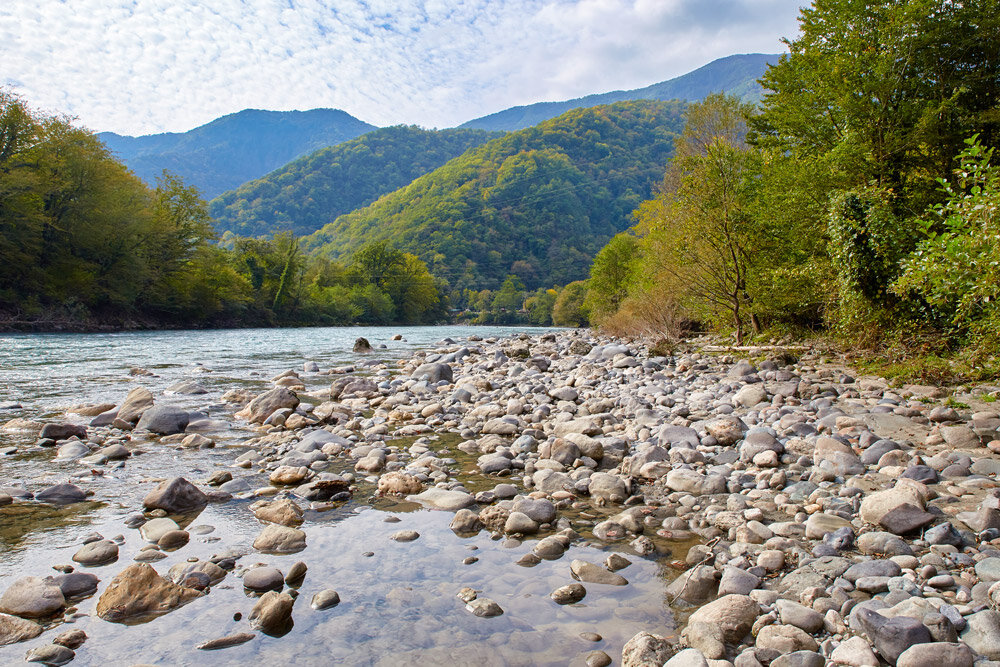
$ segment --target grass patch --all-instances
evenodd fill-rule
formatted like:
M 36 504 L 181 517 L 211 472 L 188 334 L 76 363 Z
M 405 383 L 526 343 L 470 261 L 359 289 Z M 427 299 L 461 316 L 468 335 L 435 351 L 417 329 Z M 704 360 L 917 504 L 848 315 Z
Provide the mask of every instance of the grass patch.
M 973 362 L 960 356 L 944 356 L 936 354 L 925 354 L 894 360 L 887 360 L 883 358 L 861 358 L 857 365 L 866 372 L 884 377 L 896 386 L 903 384 L 952 385 L 993 380 L 1000 377 L 1000 370 L 995 363 L 984 364 Z

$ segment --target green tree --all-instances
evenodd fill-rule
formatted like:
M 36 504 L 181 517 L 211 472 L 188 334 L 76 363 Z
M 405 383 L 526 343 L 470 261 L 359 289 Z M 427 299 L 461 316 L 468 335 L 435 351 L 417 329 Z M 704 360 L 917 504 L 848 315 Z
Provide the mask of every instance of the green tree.
M 587 309 L 585 304 L 587 289 L 586 281 L 577 281 L 569 284 L 561 290 L 553 306 L 552 321 L 556 326 L 578 327 L 587 326 L 589 322 Z
M 591 319 L 598 325 L 603 318 L 616 312 L 635 281 L 637 269 L 641 259 L 641 248 L 638 240 L 633 234 L 621 233 L 612 238 L 604 248 L 597 254 L 591 267 L 588 285 L 587 304 L 591 314 Z

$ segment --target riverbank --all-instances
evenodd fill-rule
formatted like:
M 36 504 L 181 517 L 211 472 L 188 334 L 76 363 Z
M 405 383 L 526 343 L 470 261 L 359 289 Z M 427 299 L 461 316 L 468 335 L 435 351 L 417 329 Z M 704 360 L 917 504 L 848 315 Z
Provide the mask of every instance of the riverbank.
M 502 338 L 448 340 L 389 364 L 359 356 L 355 363 L 324 368 L 306 357 L 296 368 L 218 396 L 196 376 L 154 393 L 137 387 L 115 405 L 76 406 L 65 418 L 28 419 L 6 406 L 8 440 L 0 511 L 9 523 L 15 509 L 33 521 L 72 515 L 74 544 L 46 544 L 43 530 L 20 524 L 19 572 L 2 571 L 0 642 L 25 641 L 0 650 L 6 660 L 30 649 L 49 661 L 75 659 L 77 664 L 191 663 L 210 647 L 222 663 L 289 661 L 323 664 L 334 657 L 381 665 L 407 660 L 471 664 L 698 664 L 721 659 L 739 666 L 837 664 L 972 664 L 974 655 L 1000 660 L 1000 591 L 999 418 L 983 394 L 950 395 L 939 387 L 892 386 L 877 377 L 855 376 L 817 350 L 759 350 L 746 357 L 681 348 L 671 357 L 651 357 L 648 349 L 577 330 Z M 65 636 L 69 628 L 85 629 L 86 642 Z M 212 397 L 208 410 L 193 409 L 198 396 Z M 377 614 L 385 635 L 366 625 Z

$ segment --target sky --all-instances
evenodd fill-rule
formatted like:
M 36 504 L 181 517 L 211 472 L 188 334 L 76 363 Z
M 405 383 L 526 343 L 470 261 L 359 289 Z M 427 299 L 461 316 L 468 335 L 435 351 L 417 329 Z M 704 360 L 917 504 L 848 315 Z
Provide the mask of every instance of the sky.
M 589 94 L 642 87 L 686 73 L 717 58 L 736 53 L 775 53 L 785 50 L 779 39 L 796 35 L 800 1 L 785 0 L 0 0 L 0 84 L 45 112 L 69 115 L 90 129 L 131 135 L 187 130 L 226 114 L 249 108 L 282 110 L 336 107 L 374 125 L 414 124 L 441 129 L 516 105 L 569 99 Z

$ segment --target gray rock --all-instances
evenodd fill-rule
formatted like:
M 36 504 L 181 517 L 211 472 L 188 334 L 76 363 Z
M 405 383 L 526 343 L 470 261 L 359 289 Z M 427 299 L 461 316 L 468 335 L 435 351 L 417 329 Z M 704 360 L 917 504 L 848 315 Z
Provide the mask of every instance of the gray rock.
M 28 651 L 25 658 L 25 662 L 36 662 L 57 667 L 66 664 L 74 659 L 75 655 L 74 651 L 64 646 L 53 644 L 38 646 Z
M 532 534 L 537 533 L 539 528 L 538 524 L 525 514 L 521 512 L 512 511 L 508 516 L 504 525 L 504 532 L 510 534 L 516 533 L 525 534 Z
M 100 540 L 83 545 L 75 554 L 71 559 L 86 566 L 98 566 L 113 562 L 118 559 L 119 549 L 117 544 L 109 540 Z
M 457 533 L 462 534 L 478 533 L 484 527 L 478 516 L 471 509 L 460 509 L 455 515 L 450 525 L 451 530 Z
M 202 508 L 208 503 L 208 497 L 195 486 L 183 478 L 177 477 L 170 480 L 162 482 L 144 498 L 143 505 L 148 509 L 162 509 L 170 514 L 180 514 Z
M 601 566 L 578 559 L 572 561 L 570 567 L 572 576 L 576 579 L 583 582 L 619 586 L 627 585 L 628 581 L 620 575 L 613 573 Z
M 286 593 L 280 593 L 273 591 L 269 591 L 260 598 L 252 609 L 249 619 L 251 626 L 269 635 L 276 636 L 282 636 L 290 630 L 293 623 L 292 618 L 292 610 L 294 599 Z
M 325 589 L 314 595 L 311 602 L 311 607 L 316 610 L 322 610 L 333 607 L 340 603 L 340 597 L 336 590 L 330 589 Z
M 740 568 L 729 566 L 725 566 L 723 572 L 719 585 L 718 593 L 721 596 L 732 594 L 746 595 L 759 586 L 761 582 L 761 578 Z
M 789 600 L 780 599 L 775 603 L 782 623 L 795 626 L 811 634 L 819 632 L 824 627 L 824 620 L 822 615 L 814 610 L 797 603 Z
M 0 646 L 19 642 L 36 637 L 42 632 L 42 626 L 32 621 L 4 613 L 0 613 Z
M 552 523 L 557 518 L 556 509 L 553 503 L 546 499 L 537 499 L 526 497 L 516 499 L 511 510 L 515 512 L 520 512 L 526 515 L 534 521 L 540 524 Z
M 586 595 L 586 591 L 585 587 L 578 583 L 574 583 L 559 588 L 553 591 L 550 595 L 552 600 L 561 605 L 576 603 L 583 599 Z
M 51 486 L 36 494 L 35 499 L 39 501 L 59 505 L 68 504 L 85 501 L 87 497 L 85 492 L 75 485 L 67 483 L 62 483 Z
M 976 652 L 992 660 L 1000 660 L 1000 612 L 989 610 L 983 610 L 966 617 L 968 626 L 961 634 L 961 640 Z
M 407 496 L 407 500 L 419 503 L 432 508 L 453 511 L 465 508 L 475 504 L 475 498 L 470 494 L 461 491 L 447 490 L 433 487 L 424 491 L 419 494 Z
M 275 591 L 281 591 L 284 584 L 284 577 L 280 570 L 272 567 L 254 567 L 246 572 L 243 577 L 243 583 L 244 587 L 252 591 L 258 592 Z
M 674 649 L 665 638 L 642 631 L 632 637 L 624 646 L 622 652 L 622 667 L 660 667 L 674 655 Z
M 972 667 L 974 663 L 974 655 L 971 649 L 965 644 L 954 642 L 937 642 L 925 644 L 918 644 L 910 647 L 900 655 L 896 662 L 896 667 Z
M 85 427 L 69 423 L 49 423 L 44 425 L 39 433 L 39 438 L 43 439 L 47 438 L 58 441 L 74 437 L 84 440 L 87 436 L 87 432 Z
M 96 576 L 92 574 L 80 572 L 74 572 L 66 574 L 59 575 L 52 578 L 52 580 L 59 588 L 66 600 L 89 595 L 96 592 L 100 579 Z
M 486 618 L 498 616 L 504 613 L 503 609 L 494 601 L 488 598 L 477 598 L 467 603 L 466 609 L 476 616 Z
M 268 524 L 254 541 L 253 547 L 259 551 L 266 553 L 280 554 L 295 553 L 304 549 L 306 545 L 306 533 L 298 529 L 275 524 Z
M 921 644 L 931 642 L 932 638 L 929 631 L 921 622 L 916 619 L 904 616 L 889 618 L 869 609 L 861 608 L 857 610 L 857 618 L 864 632 L 874 644 L 876 649 L 881 656 L 891 664 L 895 664 L 899 655 L 915 644 Z
M 187 411 L 174 406 L 155 405 L 144 411 L 136 426 L 136 430 L 144 430 L 161 435 L 169 435 L 184 432 L 189 422 L 189 415 Z
M 165 535 L 173 531 L 179 530 L 179 525 L 170 518 L 162 517 L 160 518 L 152 519 L 142 524 L 139 528 L 140 534 L 145 541 L 153 543 L 157 543 Z
M 453 383 L 453 371 L 450 365 L 446 363 L 425 363 L 417 367 L 414 371 L 411 376 L 416 379 L 426 378 L 430 383 L 435 383 L 445 381 L 449 383 Z
M 50 616 L 62 609 L 65 603 L 65 599 L 59 586 L 50 578 L 43 579 L 34 575 L 17 579 L 0 597 L 0 612 L 24 618 L 41 618 Z
M 153 396 L 149 390 L 143 387 L 137 387 L 129 392 L 117 412 L 117 418 L 125 422 L 135 424 L 144 412 L 153 405 Z

